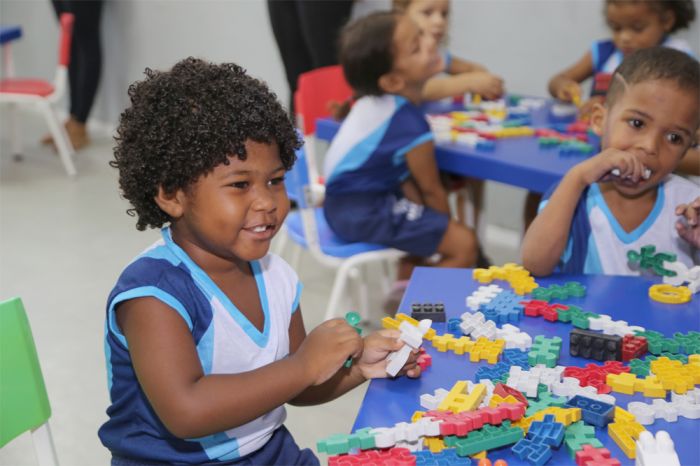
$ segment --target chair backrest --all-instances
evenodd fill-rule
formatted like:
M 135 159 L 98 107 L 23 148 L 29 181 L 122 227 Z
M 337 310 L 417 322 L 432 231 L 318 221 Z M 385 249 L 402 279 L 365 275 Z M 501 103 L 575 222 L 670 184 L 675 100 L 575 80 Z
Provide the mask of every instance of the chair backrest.
M 331 115 L 329 104 L 334 101 L 340 104 L 352 97 L 352 90 L 345 79 L 341 65 L 335 65 L 320 68 L 303 73 L 298 77 L 297 89 L 294 95 L 294 102 L 298 125 L 306 136 L 315 133 L 316 120 Z
M 27 431 L 35 429 L 45 423 L 52 414 L 28 319 L 20 298 L 13 298 L 0 303 L 0 448 L 19 435 Z
M 62 13 L 59 18 L 60 26 L 59 51 L 58 52 L 60 66 L 68 67 L 70 62 L 72 37 L 74 21 L 74 15 L 70 13 Z

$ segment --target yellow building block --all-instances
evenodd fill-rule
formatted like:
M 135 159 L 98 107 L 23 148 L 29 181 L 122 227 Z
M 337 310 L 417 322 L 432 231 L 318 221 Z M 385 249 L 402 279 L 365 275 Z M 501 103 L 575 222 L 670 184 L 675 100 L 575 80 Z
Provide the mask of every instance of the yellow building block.
M 441 437 L 424 437 L 424 445 L 433 453 L 438 453 L 443 451 L 446 447 L 444 441 Z
M 463 336 L 459 338 L 454 338 L 447 342 L 447 349 L 454 352 L 456 355 L 461 355 L 472 350 L 474 343 L 469 337 Z
M 486 269 L 481 268 L 473 269 L 472 278 L 480 283 L 489 283 L 494 280 L 493 271 Z
M 634 459 L 636 455 L 635 446 L 636 448 L 636 441 L 639 437 L 640 433 L 646 430 L 642 425 L 635 421 L 621 421 L 615 420 L 615 422 L 608 424 L 608 434 L 621 449 L 628 458 Z
M 450 390 L 443 400 L 438 406 L 438 411 L 451 411 L 455 413 L 462 411 L 461 407 L 468 397 L 468 390 L 467 381 L 458 381 Z
M 398 329 L 400 324 L 401 323 L 397 320 L 391 317 L 387 316 L 382 319 L 381 322 L 383 328 L 392 329 Z
M 474 343 L 469 352 L 469 360 L 472 362 L 477 362 L 481 360 L 485 360 L 490 364 L 496 364 L 505 346 L 505 340 L 499 339 L 492 341 L 484 337 L 479 337 Z
M 699 365 L 700 367 L 700 354 L 692 354 L 688 356 L 688 364 L 691 365 Z
M 636 392 L 642 392 L 644 396 L 662 398 L 666 396 L 667 392 L 660 380 L 655 376 L 649 376 L 644 379 L 638 378 L 635 374 L 629 373 L 622 373 L 618 374 L 608 374 L 606 377 L 606 384 L 610 386 L 614 392 L 632 395 Z
M 415 411 L 412 416 L 411 418 L 411 422 L 414 423 L 423 418 L 423 417 L 425 413 L 424 411 Z
M 649 371 L 657 377 L 664 389 L 671 390 L 679 394 L 683 394 L 693 389 L 695 384 L 700 383 L 700 367 L 696 364 L 684 364 L 680 361 L 670 359 L 665 356 L 651 362 Z
M 479 460 L 481 459 L 485 459 L 487 456 L 487 451 L 485 450 L 483 451 L 470 456 L 471 458 Z
M 692 294 L 689 288 L 685 286 L 680 286 L 676 287 L 669 284 L 655 284 L 650 287 L 648 293 L 649 297 L 658 302 L 670 304 L 681 304 L 689 302 L 692 296 Z
M 636 421 L 636 417 L 632 414 L 624 409 L 617 406 L 615 406 L 614 411 L 614 422 Z
M 432 345 L 440 352 L 447 352 L 450 342 L 454 341 L 454 336 L 451 334 L 445 334 L 441 335 L 438 335 L 432 338 Z
M 515 427 L 521 427 L 526 434 L 529 429 L 530 425 L 533 421 L 542 421 L 546 415 L 551 414 L 555 416 L 555 421 L 563 424 L 567 426 L 581 419 L 581 408 L 571 408 L 549 407 L 535 413 L 534 415 L 524 418 L 510 424 Z
M 499 395 L 495 394 L 493 394 L 489 402 L 489 407 L 496 407 L 503 403 L 519 403 L 519 400 L 517 399 L 512 395 L 508 395 L 504 398 Z
M 659 379 L 655 376 L 648 376 L 640 382 L 642 394 L 646 397 L 661 398 L 666 398 L 667 393 Z

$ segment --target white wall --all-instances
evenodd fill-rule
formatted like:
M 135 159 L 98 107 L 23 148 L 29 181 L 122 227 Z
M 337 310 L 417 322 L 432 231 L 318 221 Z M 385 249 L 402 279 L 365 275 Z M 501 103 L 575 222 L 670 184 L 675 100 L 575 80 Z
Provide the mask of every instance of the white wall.
M 247 68 L 251 74 L 266 81 L 285 103 L 288 93 L 279 56 L 269 24 L 265 0 L 217 0 L 176 1 L 158 0 L 113 0 L 105 2 L 102 25 L 104 56 L 103 75 L 93 115 L 98 120 L 114 123 L 127 103 L 126 91 L 129 83 L 141 78 L 144 67 L 167 68 L 181 58 L 192 55 L 215 61 L 234 61 Z M 504 77 L 510 92 L 544 95 L 547 80 L 555 72 L 576 60 L 593 40 L 607 35 L 600 0 L 453 0 L 453 7 L 450 50 L 455 54 L 484 64 Z M 0 21 L 5 24 L 20 24 L 25 36 L 15 44 L 15 57 L 18 70 L 23 74 L 51 77 L 55 64 L 57 26 L 49 0 L 0 0 Z M 389 0 L 360 0 L 356 6 L 355 16 L 389 5 Z M 700 52 L 700 27 L 696 21 L 691 29 L 680 34 L 690 42 L 696 52 Z

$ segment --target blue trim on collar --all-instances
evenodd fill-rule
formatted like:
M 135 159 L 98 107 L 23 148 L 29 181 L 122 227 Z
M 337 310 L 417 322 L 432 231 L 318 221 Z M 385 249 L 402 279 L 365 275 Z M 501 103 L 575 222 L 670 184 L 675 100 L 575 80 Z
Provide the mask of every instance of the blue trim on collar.
M 252 341 L 262 348 L 266 346 L 269 340 L 270 328 L 270 316 L 262 271 L 258 261 L 250 262 L 257 286 L 260 300 L 264 315 L 264 325 L 262 333 L 257 329 L 216 284 L 172 239 L 172 234 L 169 227 L 165 227 L 161 231 L 165 243 L 189 270 L 196 282 L 210 300 L 213 296 L 221 303 L 238 325 L 242 328 Z
M 625 244 L 629 244 L 637 240 L 653 226 L 661 212 L 665 201 L 664 186 L 663 182 L 657 186 L 657 197 L 655 204 L 647 218 L 635 229 L 628 233 L 621 226 L 608 207 L 597 183 L 590 186 L 589 195 L 595 205 L 599 207 L 606 217 L 618 239 Z

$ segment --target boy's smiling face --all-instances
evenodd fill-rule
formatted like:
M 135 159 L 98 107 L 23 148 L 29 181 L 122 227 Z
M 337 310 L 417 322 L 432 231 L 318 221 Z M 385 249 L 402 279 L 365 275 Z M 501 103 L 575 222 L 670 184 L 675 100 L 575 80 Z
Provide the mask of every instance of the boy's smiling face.
M 629 180 L 615 180 L 614 185 L 618 192 L 628 197 L 637 197 L 656 186 L 670 173 L 674 170 L 693 141 L 700 119 L 700 109 L 698 91 L 680 88 L 675 81 L 668 80 L 651 80 L 628 85 L 620 94 L 610 108 L 597 107 L 592 118 L 593 129 L 602 136 L 602 149 L 613 148 L 632 153 L 639 158 L 643 165 L 651 171 L 649 179 L 633 183 Z
M 202 176 L 188 189 L 178 191 L 177 196 L 180 208 L 179 214 L 173 222 L 173 235 L 181 247 L 201 265 L 205 260 L 212 267 L 229 263 L 244 263 L 261 258 L 268 252 L 271 240 L 282 224 L 289 210 L 290 204 L 285 190 L 284 179 L 286 171 L 281 161 L 277 145 L 260 143 L 249 140 L 245 144 L 247 155 L 246 160 L 241 160 L 236 156 L 230 156 L 228 165 L 221 164 L 210 173 Z

